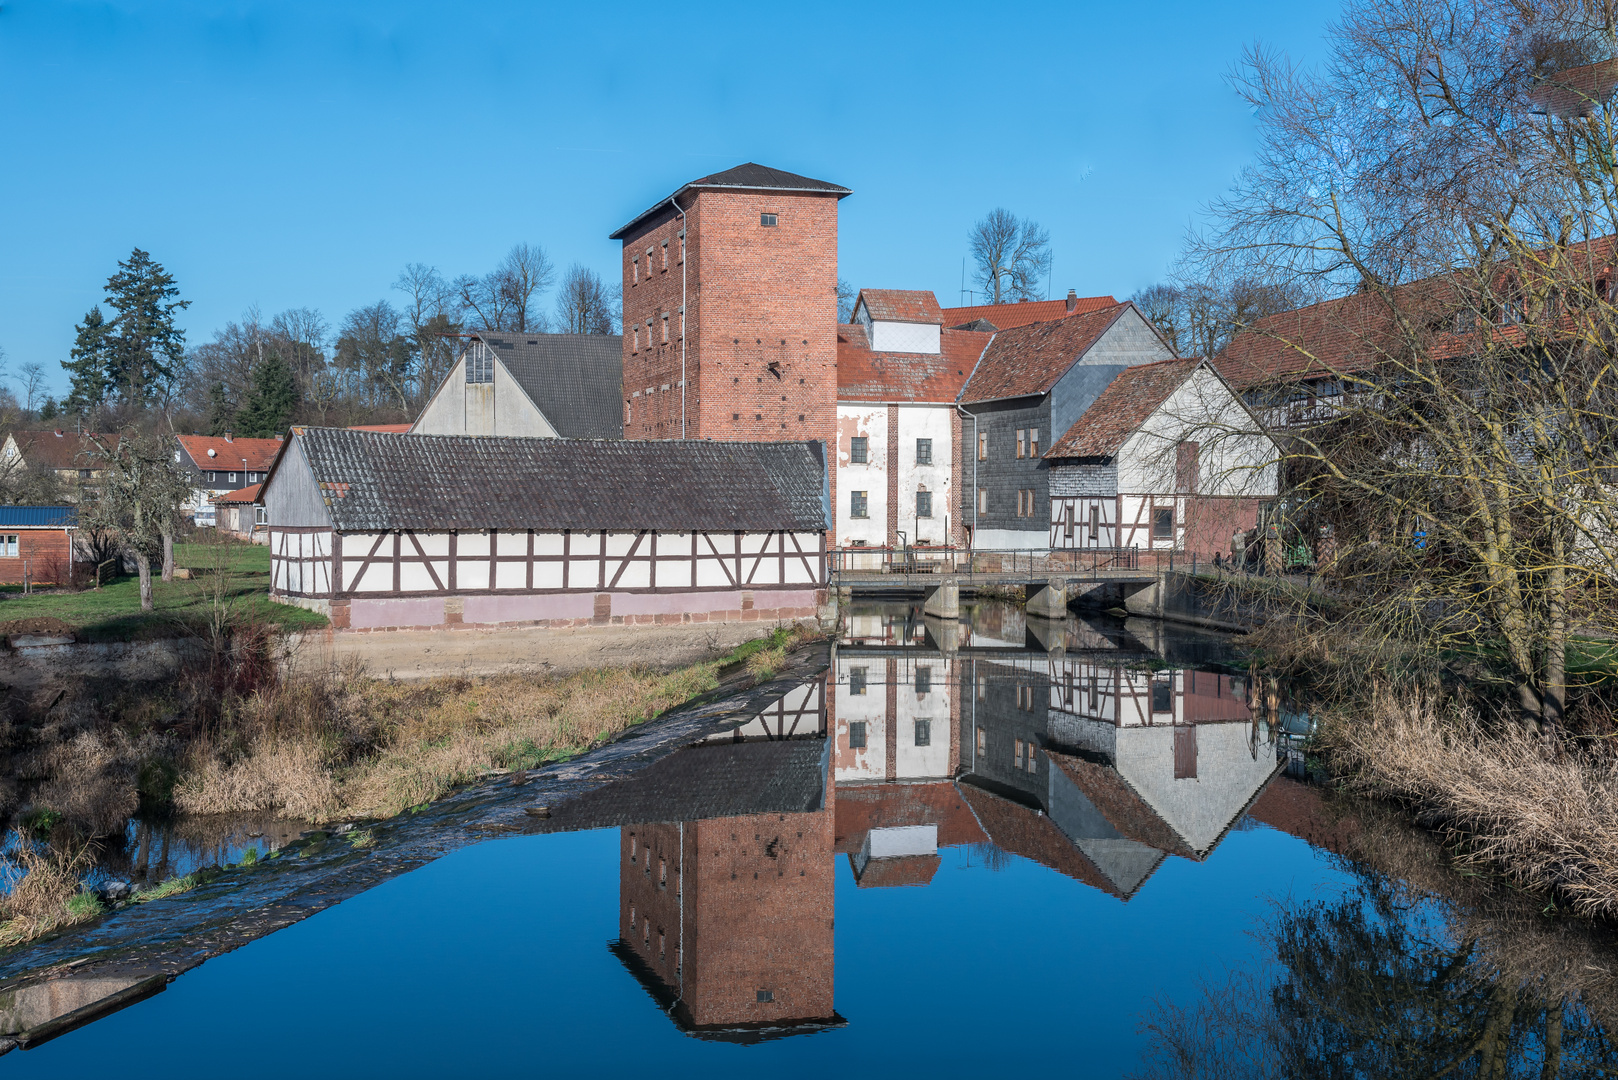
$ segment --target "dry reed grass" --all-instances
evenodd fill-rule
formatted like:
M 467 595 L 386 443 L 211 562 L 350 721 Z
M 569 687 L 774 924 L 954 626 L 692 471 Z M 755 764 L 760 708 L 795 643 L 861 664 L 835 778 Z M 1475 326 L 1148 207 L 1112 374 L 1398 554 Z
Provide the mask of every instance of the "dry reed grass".
M 1618 767 L 1565 747 L 1556 750 L 1512 724 L 1487 725 L 1475 711 L 1457 704 L 1440 707 L 1425 695 L 1397 696 L 1383 689 L 1372 695 L 1367 717 L 1331 716 L 1322 731 L 1322 743 L 1355 789 L 1401 801 L 1414 809 L 1421 823 L 1438 830 L 1458 846 L 1461 864 L 1491 868 L 1519 886 L 1549 893 L 1583 916 L 1618 918 Z
M 81 894 L 83 873 L 93 864 L 94 852 L 90 845 L 35 845 L 30 837 L 21 830 L 12 834 L 12 860 L 23 873 L 8 894 L 0 898 L 0 948 L 8 948 L 38 937 L 55 929 L 91 918 L 101 910 L 98 903 L 74 903 Z
M 476 679 L 445 677 L 410 683 L 367 678 L 359 668 L 301 676 L 238 700 L 213 730 L 194 744 L 173 792 L 174 807 L 190 814 L 271 810 L 319 822 L 342 817 L 387 817 L 442 797 L 456 787 L 495 771 L 531 768 L 594 747 L 627 729 L 716 687 L 720 666 L 743 658 L 756 681 L 768 679 L 786 663 L 786 651 L 807 635 L 803 630 L 783 630 L 728 657 L 663 673 L 643 668 L 591 670 L 565 676 L 503 675 Z

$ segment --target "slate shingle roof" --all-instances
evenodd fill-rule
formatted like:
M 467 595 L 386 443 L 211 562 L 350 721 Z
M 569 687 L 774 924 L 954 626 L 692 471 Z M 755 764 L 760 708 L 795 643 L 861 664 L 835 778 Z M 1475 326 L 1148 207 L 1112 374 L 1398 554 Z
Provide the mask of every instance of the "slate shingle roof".
M 501 362 L 562 437 L 621 439 L 623 410 L 622 381 L 622 337 L 618 335 L 530 334 L 479 332 L 478 336 L 493 349 Z
M 861 290 L 856 301 L 856 311 L 862 304 L 872 320 L 942 325 L 943 314 L 934 294 L 929 290 L 889 290 L 866 289 Z
M 1097 399 L 1044 455 L 1047 459 L 1112 457 L 1120 450 L 1127 439 L 1192 373 L 1202 362 L 1199 358 L 1182 358 L 1126 368 L 1117 374 Z
M 743 190 L 765 190 L 829 194 L 839 199 L 852 193 L 850 188 L 749 162 L 724 171 L 703 177 L 683 185 L 669 196 L 657 202 L 610 235 L 608 239 L 619 240 L 643 220 L 667 207 L 671 199 L 691 189 Z
M 1057 320 L 1114 306 L 1119 303 L 1111 296 L 1077 298 L 1074 311 L 1068 312 L 1066 299 L 1018 303 L 979 305 L 942 308 L 945 327 L 957 327 L 979 320 L 984 320 L 1000 331 L 1037 322 Z
M 966 331 L 941 331 L 941 354 L 872 352 L 862 325 L 839 325 L 837 359 L 838 399 L 843 401 L 916 402 L 954 402 L 993 335 Z
M 825 466 L 821 444 L 687 441 L 627 441 L 373 433 L 334 428 L 294 428 L 294 433 L 331 508 L 334 527 L 341 531 L 487 529 L 823 531 L 826 527 Z M 274 485 L 281 463 L 264 486 Z
M 1184 858 L 1199 861 L 1208 853 L 1196 851 L 1176 829 L 1148 804 L 1126 779 L 1115 770 L 1077 756 L 1046 750 L 1045 757 L 1065 774 L 1107 821 L 1123 837 Z
M 984 353 L 982 361 L 964 389 L 963 402 L 970 403 L 1044 394 L 1093 346 L 1131 305 L 1124 303 L 1054 321 L 1038 322 L 998 332 Z

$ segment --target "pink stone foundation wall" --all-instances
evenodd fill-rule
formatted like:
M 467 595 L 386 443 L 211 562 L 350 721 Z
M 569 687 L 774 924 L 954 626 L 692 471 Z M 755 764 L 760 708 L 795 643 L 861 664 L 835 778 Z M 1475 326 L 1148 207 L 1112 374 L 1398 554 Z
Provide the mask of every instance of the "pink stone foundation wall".
M 555 628 L 614 625 L 666 625 L 738 622 L 777 622 L 815 617 L 826 596 L 824 589 L 664 593 L 585 593 L 451 596 L 420 598 L 351 598 L 332 601 L 330 618 L 335 629 L 363 632 L 392 630 L 531 626 Z

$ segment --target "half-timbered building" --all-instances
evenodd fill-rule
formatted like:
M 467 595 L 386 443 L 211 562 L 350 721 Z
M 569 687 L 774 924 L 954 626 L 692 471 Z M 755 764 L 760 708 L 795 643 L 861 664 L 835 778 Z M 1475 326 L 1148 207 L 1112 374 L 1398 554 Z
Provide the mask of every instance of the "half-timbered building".
M 372 433 L 328 428 L 295 428 L 264 487 L 272 563 L 272 596 L 329 613 L 335 627 L 357 629 L 483 625 L 560 625 L 777 620 L 813 617 L 824 598 L 824 552 L 828 513 L 827 472 L 821 443 L 648 442 Z
M 1186 358 L 1130 367 L 1117 374 L 1096 399 L 1044 455 L 1050 477 L 1049 545 L 1053 548 L 1129 548 L 1194 551 L 1209 555 L 1227 550 L 1233 533 L 1256 525 L 1260 506 L 1277 495 L 1279 453 L 1275 444 L 1214 367 L 1202 359 Z

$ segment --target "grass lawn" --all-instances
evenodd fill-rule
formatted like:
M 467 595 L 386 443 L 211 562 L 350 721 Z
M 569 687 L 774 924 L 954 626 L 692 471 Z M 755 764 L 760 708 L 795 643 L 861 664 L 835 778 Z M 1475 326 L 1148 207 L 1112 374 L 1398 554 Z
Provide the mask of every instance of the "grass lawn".
M 154 566 L 153 583 L 154 611 L 140 610 L 138 577 L 132 575 L 114 580 L 97 591 L 25 595 L 9 590 L 0 591 L 0 626 L 15 620 L 49 617 L 69 625 L 81 641 L 128 641 L 180 636 L 206 623 L 213 596 L 211 574 L 205 573 L 192 580 L 161 581 Z M 180 544 L 176 546 L 176 565 L 204 571 L 224 561 L 227 575 L 226 600 L 243 617 L 262 620 L 294 630 L 327 626 L 327 618 L 316 613 L 269 600 L 269 549 L 258 545 Z

